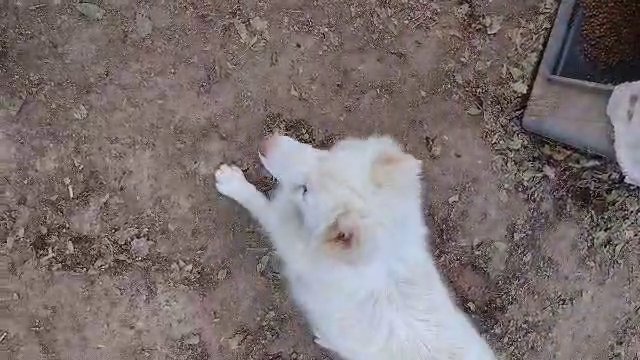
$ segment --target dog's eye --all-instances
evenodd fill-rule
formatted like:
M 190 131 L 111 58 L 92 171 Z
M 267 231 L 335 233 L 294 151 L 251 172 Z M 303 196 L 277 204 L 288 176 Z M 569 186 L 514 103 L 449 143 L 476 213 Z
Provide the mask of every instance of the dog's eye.
M 307 186 L 305 185 L 301 185 L 300 187 L 300 191 L 302 195 L 306 195 L 306 194 L 308 190 Z

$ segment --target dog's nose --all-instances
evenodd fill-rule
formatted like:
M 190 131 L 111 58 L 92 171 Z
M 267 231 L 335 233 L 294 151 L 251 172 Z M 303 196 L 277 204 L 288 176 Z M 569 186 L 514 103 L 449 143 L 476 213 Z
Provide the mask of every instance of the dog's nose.
M 267 156 L 267 155 L 271 150 L 274 146 L 277 135 L 269 135 L 271 136 L 267 136 L 260 144 L 259 147 L 259 151 L 263 156 Z

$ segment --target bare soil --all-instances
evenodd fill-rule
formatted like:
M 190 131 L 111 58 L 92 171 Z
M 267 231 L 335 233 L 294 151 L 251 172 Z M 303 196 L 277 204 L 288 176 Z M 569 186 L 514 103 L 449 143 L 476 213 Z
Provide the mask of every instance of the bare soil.
M 266 191 L 274 184 L 257 165 L 256 144 L 263 135 L 276 129 L 315 145 L 327 146 L 342 137 L 386 133 L 399 140 L 425 164 L 425 213 L 431 225 L 434 254 L 461 307 L 469 313 L 495 350 L 508 359 L 637 359 L 639 355 L 638 210 L 637 191 L 621 185 L 615 166 L 522 134 L 516 124 L 554 15 L 555 2 L 538 0 L 448 1 L 349 1 L 90 0 L 102 13 L 80 13 L 75 2 L 23 0 L 0 3 L 0 251 L 0 354 L 6 359 L 335 359 L 317 346 L 289 298 L 270 245 L 244 211 L 215 192 L 212 174 L 221 162 L 237 163 Z

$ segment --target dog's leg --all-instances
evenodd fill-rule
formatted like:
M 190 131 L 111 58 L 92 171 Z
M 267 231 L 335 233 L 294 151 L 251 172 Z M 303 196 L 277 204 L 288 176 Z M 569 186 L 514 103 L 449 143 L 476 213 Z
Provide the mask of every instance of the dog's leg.
M 272 214 L 270 210 L 270 203 L 263 193 L 258 191 L 255 186 L 248 182 L 244 176 L 242 170 L 235 166 L 224 164 L 218 168 L 215 174 L 217 190 L 224 195 L 233 199 L 249 211 L 252 216 L 264 227 L 268 230 L 270 226 Z
M 237 167 L 224 164 L 216 171 L 216 186 L 219 192 L 233 199 L 249 211 L 252 217 L 257 220 L 269 236 L 278 253 L 285 263 L 293 263 L 297 261 L 301 258 L 300 254 L 301 242 L 292 240 L 298 240 L 300 236 L 291 235 L 298 231 L 296 226 L 287 225 L 287 223 L 282 221 L 283 217 L 289 220 L 295 218 L 295 214 L 290 214 L 287 207 L 278 206 L 269 200 L 250 183 L 245 178 L 241 170 Z

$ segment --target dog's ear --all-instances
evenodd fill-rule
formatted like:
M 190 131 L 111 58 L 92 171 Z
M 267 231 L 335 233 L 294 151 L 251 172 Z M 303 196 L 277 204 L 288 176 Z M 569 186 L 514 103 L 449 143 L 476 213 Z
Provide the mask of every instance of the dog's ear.
M 388 148 L 383 150 L 375 159 L 373 163 L 371 173 L 372 179 L 375 185 L 381 187 L 387 187 L 395 185 L 401 185 L 408 180 L 412 180 L 416 177 L 420 175 L 422 166 L 421 161 L 416 159 L 411 155 L 403 152 L 398 148 Z
M 351 262 L 354 258 L 354 254 L 361 247 L 362 239 L 362 231 L 359 217 L 354 212 L 346 212 L 339 215 L 331 226 L 326 231 L 324 241 L 324 247 L 329 253 L 344 261 Z

